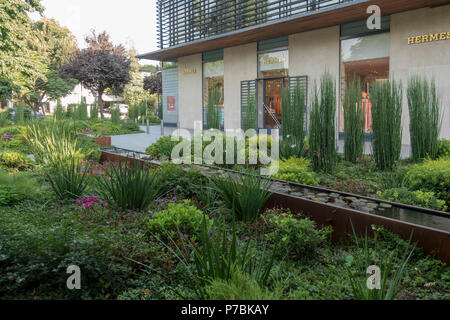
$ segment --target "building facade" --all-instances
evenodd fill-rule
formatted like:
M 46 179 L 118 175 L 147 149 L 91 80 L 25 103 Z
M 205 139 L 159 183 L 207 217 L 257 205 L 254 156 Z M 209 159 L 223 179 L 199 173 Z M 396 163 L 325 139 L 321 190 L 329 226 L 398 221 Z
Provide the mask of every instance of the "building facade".
M 355 77 L 363 83 L 362 99 L 367 112 L 365 128 L 369 136 L 371 131 L 370 100 L 370 90 L 374 82 L 394 79 L 403 82 L 403 144 L 410 144 L 406 87 L 409 77 L 416 74 L 435 79 L 442 99 L 443 117 L 441 136 L 450 140 L 450 1 L 386 0 L 306 0 L 302 1 L 288 0 L 280 1 L 260 0 L 226 0 L 174 1 L 158 0 L 157 4 L 159 25 L 159 42 L 160 50 L 139 56 L 146 59 L 163 61 L 163 100 L 164 120 L 165 124 L 177 124 L 184 128 L 193 128 L 195 121 L 205 121 L 205 110 L 212 90 L 219 94 L 216 105 L 222 115 L 223 129 L 236 129 L 242 127 L 244 111 L 248 104 L 250 95 L 255 97 L 257 113 L 255 126 L 260 129 L 282 128 L 282 87 L 300 85 L 310 101 L 312 89 L 326 70 L 336 78 L 338 94 L 337 134 L 343 134 L 343 116 L 341 98 L 347 81 Z M 367 19 L 373 14 L 367 10 L 372 5 L 377 5 L 381 10 L 380 28 L 369 29 Z

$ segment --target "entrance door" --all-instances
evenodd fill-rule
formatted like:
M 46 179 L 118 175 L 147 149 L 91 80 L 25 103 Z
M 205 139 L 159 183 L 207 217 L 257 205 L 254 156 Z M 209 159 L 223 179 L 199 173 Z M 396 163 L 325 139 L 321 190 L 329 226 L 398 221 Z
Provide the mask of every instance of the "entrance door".
M 276 78 L 274 79 L 263 79 L 263 99 L 261 108 L 263 109 L 263 129 L 282 129 L 282 96 L 283 88 L 288 85 L 288 78 Z

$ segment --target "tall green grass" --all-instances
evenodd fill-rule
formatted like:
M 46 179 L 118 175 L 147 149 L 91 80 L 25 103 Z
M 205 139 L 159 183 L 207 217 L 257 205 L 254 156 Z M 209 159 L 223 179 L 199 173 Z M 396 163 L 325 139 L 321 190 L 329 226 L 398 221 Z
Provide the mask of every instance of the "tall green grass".
M 372 126 L 373 130 L 372 142 L 373 154 L 376 166 L 380 170 L 387 170 L 392 171 L 400 158 L 402 143 L 402 102 L 403 100 L 402 85 L 394 80 L 382 82 L 377 82 L 372 85 L 370 101 L 372 105 L 371 109 L 373 122 Z
M 241 174 L 236 177 L 231 175 L 224 178 L 214 177 L 212 179 L 212 185 L 219 195 L 224 201 L 225 205 L 233 214 L 237 220 L 248 222 L 254 221 L 258 217 L 271 195 L 270 188 L 272 181 L 268 179 L 266 179 L 252 171 L 248 171 L 247 174 Z
M 119 125 L 121 121 L 120 116 L 120 111 L 119 107 L 116 106 L 111 108 L 111 121 L 115 124 Z
M 442 113 L 440 107 L 441 102 L 438 94 L 435 81 L 433 80 L 429 83 L 426 78 L 415 75 L 409 79 L 407 92 L 410 121 L 410 134 L 413 160 L 419 161 L 427 157 L 432 159 L 436 159 L 439 151 L 439 138 L 442 121 Z
M 208 91 L 208 99 L 206 111 L 206 129 L 214 129 L 221 130 L 221 109 L 218 107 L 221 103 L 221 93 L 219 89 L 215 88 Z
M 305 148 L 305 129 L 306 107 L 306 97 L 305 92 L 298 83 L 292 92 L 291 87 L 285 87 L 283 90 L 282 103 L 283 107 L 282 118 L 282 132 L 283 142 L 280 151 L 283 158 L 298 157 L 303 156 Z
M 242 128 L 244 132 L 251 129 L 256 130 L 257 112 L 257 108 L 256 97 L 253 95 L 249 95 L 251 96 L 248 96 L 246 105 L 242 113 Z
M 99 116 L 99 112 L 98 107 L 97 105 L 91 105 L 90 108 L 90 119 L 93 120 L 98 120 Z
M 9 118 L 9 109 L 5 110 L 7 111 L 0 112 L 0 128 L 4 127 L 6 124 Z
M 313 98 L 310 115 L 310 123 L 309 140 L 313 167 L 315 171 L 319 171 L 332 172 L 337 160 L 336 147 L 335 125 L 336 107 L 336 84 L 331 73 L 327 72 L 322 75 L 320 82 L 320 90 L 318 90 L 316 83 L 314 87 Z
M 128 163 L 119 163 L 119 165 L 111 165 L 104 175 L 98 177 L 98 191 L 107 200 L 114 204 L 119 208 L 125 211 L 129 210 L 138 211 L 146 210 L 158 197 L 162 195 L 162 187 L 161 182 L 157 174 L 153 172 L 142 170 L 135 161 L 133 169 Z
M 62 106 L 59 101 L 58 101 L 56 109 L 54 115 L 54 119 L 57 120 L 63 120 L 65 117 L 65 113 Z
M 343 104 L 344 116 L 344 160 L 355 163 L 357 158 L 362 157 L 364 151 L 365 135 L 365 113 L 362 104 L 362 98 L 361 91 L 362 93 L 361 82 L 355 79 L 346 84 Z

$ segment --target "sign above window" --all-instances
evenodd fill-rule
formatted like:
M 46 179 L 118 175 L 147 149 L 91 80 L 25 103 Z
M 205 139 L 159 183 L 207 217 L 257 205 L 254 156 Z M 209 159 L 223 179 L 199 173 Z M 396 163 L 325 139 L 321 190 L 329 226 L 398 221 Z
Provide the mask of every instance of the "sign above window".
M 418 36 L 408 37 L 408 45 L 416 44 L 420 44 L 424 43 L 433 42 L 439 41 L 450 40 L 450 31 L 446 32 L 443 32 L 431 34 L 420 35 Z

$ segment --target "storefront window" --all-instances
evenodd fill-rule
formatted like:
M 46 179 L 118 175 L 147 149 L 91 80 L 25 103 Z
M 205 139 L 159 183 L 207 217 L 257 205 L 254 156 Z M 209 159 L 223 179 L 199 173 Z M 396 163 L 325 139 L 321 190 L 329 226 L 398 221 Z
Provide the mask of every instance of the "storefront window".
M 224 60 L 217 60 L 219 61 L 208 62 L 204 62 L 203 67 L 203 71 L 204 105 L 204 110 L 206 110 L 208 103 L 208 99 L 212 96 L 217 97 L 217 101 L 214 101 L 216 108 L 220 108 L 221 118 L 221 125 L 223 128 L 224 122 L 223 114 L 224 102 Z M 204 122 L 206 121 L 206 117 L 204 116 Z M 211 95 L 214 90 L 215 94 Z
M 390 34 L 388 32 L 379 34 L 342 40 L 341 45 L 341 95 L 344 95 L 346 83 L 350 82 L 355 78 L 361 81 L 363 91 L 361 92 L 365 111 L 365 131 L 370 133 L 372 129 L 371 109 L 370 98 L 370 90 L 373 83 L 379 81 L 386 81 L 389 77 L 389 66 Z M 342 104 L 341 103 L 339 127 L 341 133 L 344 131 L 344 117 Z

